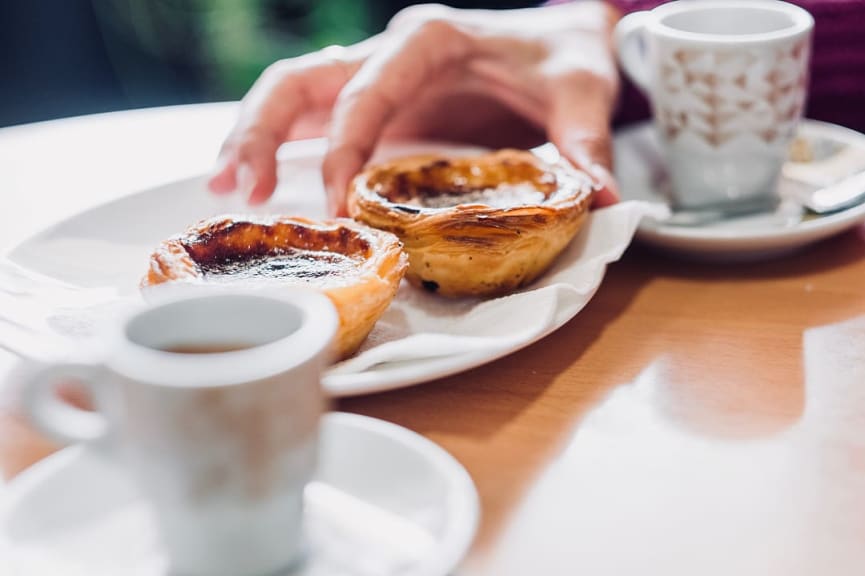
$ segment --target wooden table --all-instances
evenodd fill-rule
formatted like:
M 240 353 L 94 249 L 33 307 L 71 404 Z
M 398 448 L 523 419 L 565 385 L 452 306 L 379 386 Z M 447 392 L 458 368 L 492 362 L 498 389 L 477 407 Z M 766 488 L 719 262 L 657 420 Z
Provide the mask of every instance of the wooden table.
M 786 258 L 766 263 L 726 266 L 681 262 L 635 246 L 611 269 L 590 305 L 562 329 L 532 346 L 492 364 L 450 378 L 394 392 L 342 401 L 337 407 L 389 420 L 419 432 L 442 445 L 464 464 L 477 484 L 483 507 L 480 533 L 459 573 L 465 576 L 648 575 L 857 575 L 865 573 L 865 226 Z M 0 186 L 6 200 L 0 223 L 0 242 L 4 248 L 48 222 L 117 195 L 207 169 L 233 116 L 232 104 L 123 113 L 0 130 Z M 15 415 L 0 418 L 0 466 L 9 477 L 53 448 L 30 434 Z

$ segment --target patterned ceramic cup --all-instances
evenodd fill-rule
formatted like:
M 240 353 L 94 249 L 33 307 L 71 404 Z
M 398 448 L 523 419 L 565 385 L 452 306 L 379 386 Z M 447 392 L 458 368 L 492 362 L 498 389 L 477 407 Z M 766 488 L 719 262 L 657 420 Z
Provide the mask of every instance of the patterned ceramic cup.
M 775 0 L 681 0 L 623 17 L 616 30 L 616 41 L 622 68 L 651 99 L 655 125 L 668 162 L 672 184 L 671 199 L 675 207 L 690 208 L 771 197 L 805 103 L 813 17 L 798 6 Z

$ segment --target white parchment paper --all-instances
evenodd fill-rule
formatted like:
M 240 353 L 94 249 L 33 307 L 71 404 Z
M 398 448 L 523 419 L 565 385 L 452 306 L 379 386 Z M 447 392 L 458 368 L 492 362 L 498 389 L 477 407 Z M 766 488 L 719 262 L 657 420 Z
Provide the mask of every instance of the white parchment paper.
M 411 377 L 405 364 L 433 358 L 450 358 L 454 367 L 460 364 L 459 358 L 464 357 L 466 362 L 476 365 L 482 361 L 469 359 L 486 357 L 491 359 L 524 346 L 549 333 L 576 315 L 589 301 L 601 284 L 607 265 L 619 259 L 632 240 L 640 220 L 657 208 L 642 202 L 629 202 L 593 212 L 584 228 L 549 271 L 527 289 L 508 296 L 486 300 L 449 300 L 405 284 L 356 356 L 332 367 L 324 379 L 326 387 L 338 394 L 353 387 L 362 373 L 369 377 L 378 371 L 383 379 L 392 365 L 397 364 Z

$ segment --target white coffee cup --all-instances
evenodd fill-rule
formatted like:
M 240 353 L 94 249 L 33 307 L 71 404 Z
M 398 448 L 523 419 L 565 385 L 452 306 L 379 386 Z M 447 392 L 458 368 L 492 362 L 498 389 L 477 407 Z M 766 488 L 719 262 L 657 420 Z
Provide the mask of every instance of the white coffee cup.
M 672 184 L 672 201 L 676 207 L 691 208 L 749 200 L 769 199 L 775 195 L 777 180 L 805 104 L 813 18 L 806 10 L 778 0 L 678 0 L 647 11 L 633 13 L 622 18 L 615 31 L 620 63 L 629 77 L 645 92 L 651 101 L 655 126 L 667 160 Z
M 24 403 L 37 427 L 63 442 L 90 441 L 107 454 L 120 458 L 152 506 L 173 574 L 188 576 L 260 576 L 273 574 L 298 562 L 301 547 L 302 493 L 316 465 L 319 419 L 325 405 L 319 381 L 339 319 L 325 295 L 293 288 L 280 294 L 223 292 L 187 293 L 181 298 L 166 298 L 133 313 L 109 330 L 104 363 L 57 363 L 37 369 L 25 388 Z M 55 386 L 67 379 L 78 379 L 91 390 L 97 409 L 94 413 L 79 410 L 57 399 Z

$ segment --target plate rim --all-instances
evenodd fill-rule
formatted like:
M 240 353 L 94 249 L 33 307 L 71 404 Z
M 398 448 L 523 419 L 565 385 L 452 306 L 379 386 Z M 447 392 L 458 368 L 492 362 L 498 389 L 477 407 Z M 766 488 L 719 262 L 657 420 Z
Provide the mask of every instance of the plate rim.
M 480 501 L 476 486 L 467 470 L 457 459 L 442 447 L 428 438 L 403 426 L 377 418 L 354 413 L 333 411 L 322 414 L 321 427 L 343 428 L 349 433 L 360 430 L 389 439 L 398 443 L 424 458 L 440 475 L 448 487 L 447 498 L 443 501 L 449 518 L 442 539 L 436 539 L 438 546 L 419 573 L 428 576 L 447 576 L 464 559 L 476 536 L 480 521 L 481 512 Z M 90 456 L 100 458 L 87 444 L 78 444 L 65 447 L 33 464 L 5 485 L 0 496 L 0 551 L 13 546 L 6 535 L 11 517 L 17 506 L 36 490 L 46 481 L 81 459 Z

